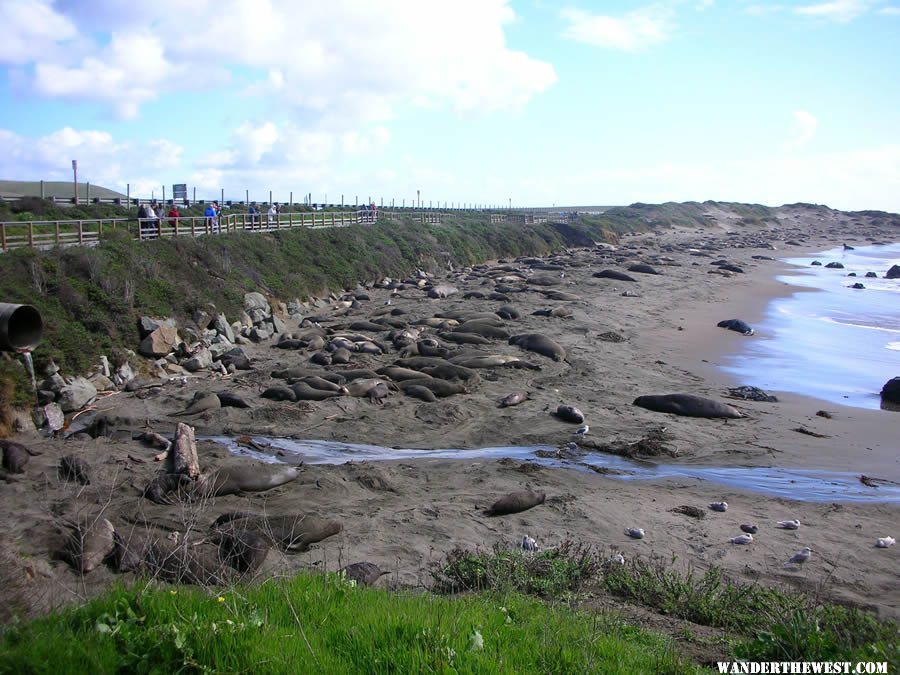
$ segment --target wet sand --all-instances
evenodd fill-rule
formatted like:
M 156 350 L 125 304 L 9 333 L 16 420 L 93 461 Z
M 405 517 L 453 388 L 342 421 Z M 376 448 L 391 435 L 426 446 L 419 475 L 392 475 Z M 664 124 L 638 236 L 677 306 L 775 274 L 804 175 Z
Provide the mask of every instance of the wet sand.
M 43 453 L 31 459 L 25 475 L 1 487 L 7 570 L 25 569 L 26 595 L 38 610 L 92 595 L 122 575 L 105 566 L 81 577 L 51 555 L 63 541 L 55 526 L 80 514 L 103 513 L 119 531 L 131 530 L 136 516 L 203 531 L 222 513 L 241 510 L 271 513 L 317 512 L 341 519 L 344 531 L 299 554 L 269 553 L 262 572 L 268 576 L 306 568 L 335 570 L 352 561 L 371 560 L 392 572 L 379 583 L 397 587 L 428 587 L 429 569 L 455 547 L 513 546 L 527 533 L 549 547 L 569 537 L 626 556 L 656 556 L 686 567 L 718 566 L 735 578 L 799 587 L 897 617 L 900 595 L 896 582 L 898 548 L 874 549 L 875 538 L 896 534 L 898 504 L 811 502 L 770 497 L 691 478 L 631 483 L 591 472 L 542 467 L 520 459 L 403 460 L 307 466 L 298 481 L 264 493 L 220 497 L 200 504 L 158 505 L 140 496 L 143 488 L 159 469 L 154 450 L 129 439 L 131 430 L 150 429 L 170 436 L 178 420 L 190 423 L 199 435 L 251 435 L 339 441 L 401 448 L 562 447 L 574 440 L 588 453 L 611 447 L 656 447 L 662 454 L 639 454 L 640 461 L 725 466 L 775 466 L 846 471 L 900 482 L 896 436 L 898 413 L 842 407 L 784 393 L 777 404 L 726 399 L 727 387 L 742 384 L 717 368 L 723 357 L 753 338 L 715 327 L 724 318 L 758 319 L 771 296 L 789 291 L 773 279 L 781 263 L 751 258 L 816 251 L 843 241 L 845 222 L 809 222 L 801 215 L 766 230 L 721 227 L 702 231 L 672 230 L 623 240 L 616 252 L 599 248 L 568 251 L 547 261 L 563 266 L 566 276 L 507 260 L 530 275 L 557 277 L 556 289 L 579 296 L 577 301 L 550 301 L 541 292 L 548 287 L 522 283 L 508 296 L 522 317 L 507 322 L 511 334 L 539 332 L 555 338 L 569 354 L 561 362 L 494 340 L 481 351 L 521 356 L 541 369 L 484 369 L 468 392 L 427 404 L 392 391 L 382 405 L 346 396 L 322 402 L 275 402 L 259 398 L 261 389 L 276 383 L 272 370 L 309 364 L 306 352 L 274 349 L 272 342 L 247 347 L 254 369 L 226 377 L 204 375 L 171 382 L 147 397 L 121 392 L 97 401 L 95 409 L 115 418 L 122 438 L 16 439 Z M 461 298 L 465 291 L 491 292 L 490 266 L 445 275 L 462 292 L 447 299 L 430 299 L 414 288 L 391 298 L 411 321 L 449 310 L 494 311 L 502 302 Z M 631 405 L 638 394 L 693 393 L 732 404 L 747 415 L 744 419 L 699 419 L 656 413 Z M 504 493 L 527 486 L 547 492 L 547 503 L 520 514 L 490 519 L 481 512 Z M 236 392 L 252 403 L 251 409 L 223 408 L 187 418 L 174 417 L 199 390 Z M 89 487 L 77 487 L 58 480 L 58 458 L 73 452 L 92 464 L 96 476 Z M 253 463 L 212 442 L 200 443 L 201 468 Z M 375 287 L 357 312 L 322 324 L 334 328 L 375 313 L 391 294 Z M 581 439 L 572 435 L 575 427 L 550 414 L 561 404 L 575 405 L 585 413 L 591 431 Z M 660 275 L 633 274 L 635 283 L 591 277 L 601 269 L 625 270 L 632 262 L 652 263 Z M 383 355 L 354 355 L 352 368 L 377 368 L 399 357 L 391 348 Z M 728 543 L 745 521 L 761 526 L 755 542 L 747 547 Z M 814 548 L 813 558 L 799 570 L 782 564 L 804 545 Z M 707 272 L 722 257 L 746 270 L 729 277 Z M 498 408 L 499 398 L 522 389 L 530 399 L 514 407 Z M 569 306 L 571 319 L 532 316 L 533 310 Z M 701 521 L 671 511 L 684 504 L 706 512 Z M 799 517 L 798 531 L 776 530 L 776 521 Z M 648 535 L 638 542 L 624 535 L 624 527 L 643 527 Z M 731 505 L 726 513 L 711 512 L 708 503 L 724 499 Z M 802 237 L 801 246 L 785 246 L 784 240 Z M 873 229 L 858 236 L 891 236 Z M 822 408 L 832 413 L 830 420 L 815 414 Z M 309 314 L 331 312 L 324 304 Z

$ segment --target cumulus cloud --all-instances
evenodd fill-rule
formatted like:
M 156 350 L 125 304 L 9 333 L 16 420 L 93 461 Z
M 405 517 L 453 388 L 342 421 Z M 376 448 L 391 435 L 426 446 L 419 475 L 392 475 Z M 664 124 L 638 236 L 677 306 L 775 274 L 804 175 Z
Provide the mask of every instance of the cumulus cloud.
M 23 2 L 19 0 L 0 0 L 0 26 L 3 26 L 4 35 L 0 43 L 0 63 L 16 65 L 26 64 L 37 58 L 46 57 L 49 51 L 58 54 L 58 45 L 76 37 L 77 29 L 74 23 L 68 18 L 56 12 L 50 3 L 39 1 Z
M 413 0 L 388 0 L 380 4 L 361 0 L 334 0 L 328 3 L 298 3 L 287 0 L 200 0 L 187 4 L 173 0 L 125 5 L 109 0 L 88 3 L 62 0 L 55 9 L 46 4 L 36 6 L 59 25 L 53 30 L 42 29 L 45 39 L 59 42 L 76 36 L 93 43 L 77 50 L 37 51 L 26 48 L 33 20 L 26 17 L 11 23 L 14 35 L 1 53 L 9 63 L 34 65 L 33 91 L 41 96 L 108 102 L 120 116 L 135 117 L 142 104 L 157 97 L 162 83 L 183 74 L 198 83 L 219 82 L 230 74 L 239 77 L 249 95 L 270 94 L 273 105 L 317 114 L 320 120 L 347 127 L 354 122 L 389 119 L 398 106 L 440 104 L 464 110 L 515 109 L 556 82 L 553 66 L 507 46 L 503 28 L 516 19 L 508 0 L 462 0 L 452 3 L 424 3 Z
M 799 149 L 806 145 L 814 136 L 816 132 L 818 124 L 817 119 L 810 113 L 806 111 L 801 110 L 793 112 L 794 122 L 794 129 L 793 136 L 787 145 L 787 149 Z
M 672 30 L 671 18 L 672 10 L 659 4 L 646 7 L 632 11 L 618 17 L 592 14 L 579 9 L 569 8 L 562 10 L 561 16 L 568 24 L 564 31 L 563 36 L 568 39 L 595 46 L 632 52 L 663 42 L 667 39 Z

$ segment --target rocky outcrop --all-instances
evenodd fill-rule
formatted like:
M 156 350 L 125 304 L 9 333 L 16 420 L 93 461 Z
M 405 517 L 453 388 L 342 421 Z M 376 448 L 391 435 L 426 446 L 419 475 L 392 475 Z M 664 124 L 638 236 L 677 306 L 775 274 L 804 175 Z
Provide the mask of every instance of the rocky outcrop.
M 897 376 L 886 382 L 881 391 L 881 395 L 882 401 L 894 404 L 900 405 L 900 376 Z
M 900 279 L 900 265 L 893 265 L 888 271 L 885 275 L 885 279 Z

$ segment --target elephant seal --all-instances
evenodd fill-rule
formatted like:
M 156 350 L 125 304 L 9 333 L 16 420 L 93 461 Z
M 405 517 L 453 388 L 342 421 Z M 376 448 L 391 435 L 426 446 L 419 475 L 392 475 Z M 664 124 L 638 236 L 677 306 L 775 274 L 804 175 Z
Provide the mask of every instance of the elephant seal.
M 315 389 L 337 393 L 345 393 L 345 389 L 339 384 L 318 376 L 306 376 L 290 384 L 294 384 L 301 382 Z
M 564 421 L 579 424 L 584 423 L 585 417 L 582 411 L 575 407 L 570 405 L 559 405 L 555 413 L 555 415 Z
M 277 401 L 286 401 L 297 402 L 297 395 L 290 387 L 284 386 L 274 386 L 268 388 L 262 392 L 261 397 L 264 398 Z
M 459 289 L 450 285 L 438 285 L 430 288 L 427 293 L 428 297 L 435 299 L 446 298 L 459 292 Z
M 300 380 L 289 387 L 294 393 L 298 401 L 306 400 L 323 401 L 332 398 L 341 396 L 342 392 L 328 391 L 315 388 Z
M 524 511 L 544 503 L 545 499 L 545 492 L 534 492 L 530 490 L 523 490 L 510 493 L 498 500 L 490 507 L 485 511 L 485 515 L 494 516 L 508 515 Z
M 395 360 L 394 364 L 401 367 L 411 369 L 418 371 L 425 367 L 442 365 L 448 363 L 448 361 L 442 357 L 424 356 L 417 357 L 412 357 L 402 358 Z
M 443 333 L 439 333 L 438 337 L 446 341 L 461 344 L 487 345 L 492 343 L 489 339 L 475 333 L 455 332 Z
M 284 467 L 272 473 L 264 471 L 265 464 L 261 463 L 257 465 L 243 465 L 223 468 L 201 476 L 196 482 L 193 492 L 203 497 L 212 496 L 217 497 L 245 492 L 263 492 L 290 482 L 297 479 L 301 471 L 294 467 Z
M 459 381 L 468 382 L 470 381 L 477 382 L 481 377 L 472 369 L 448 362 L 444 364 L 423 367 L 420 371 L 432 377 L 450 381 Z
M 504 327 L 495 325 L 483 320 L 472 320 L 461 324 L 452 331 L 454 333 L 466 333 L 478 335 L 485 338 L 492 339 L 507 339 L 510 335 L 509 331 Z
M 319 351 L 312 354 L 309 359 L 310 363 L 316 364 L 317 365 L 328 366 L 332 364 L 332 356 L 324 351 Z
M 646 395 L 637 397 L 634 401 L 634 405 L 653 411 L 693 417 L 714 418 L 742 418 L 746 416 L 732 406 L 713 400 L 690 394 L 668 394 L 666 395 Z
M 406 395 L 427 402 L 434 402 L 438 400 L 434 392 L 430 389 L 421 385 L 415 384 L 403 387 L 403 390 Z
M 40 454 L 17 442 L 5 440 L 0 440 L 0 449 L 2 449 L 2 468 L 12 474 L 24 473 L 24 469 L 31 456 L 35 456 Z
M 528 393 L 526 392 L 519 391 L 507 395 L 499 401 L 498 407 L 503 408 L 517 405 L 528 399 Z
M 220 562 L 233 568 L 243 575 L 248 576 L 254 574 L 264 562 L 270 548 L 269 544 L 264 538 L 252 531 L 233 532 L 218 532 L 213 538 L 213 542 L 218 545 L 218 554 Z
M 555 361 L 564 361 L 567 355 L 565 349 L 560 345 L 550 338 L 544 335 L 535 333 L 529 334 L 522 334 L 511 336 L 508 341 L 509 344 L 518 346 L 523 349 L 535 352 L 553 359 Z
M 90 474 L 91 472 L 89 464 L 83 459 L 72 455 L 66 455 L 60 459 L 59 468 L 59 474 L 60 478 L 67 481 L 72 479 L 83 485 L 90 484 Z
M 91 523 L 77 524 L 72 527 L 63 549 L 59 553 L 60 558 L 70 563 L 75 570 L 84 573 L 90 572 L 101 564 L 114 550 L 114 527 L 106 518 L 101 518 Z
M 595 272 L 592 276 L 596 278 L 607 278 L 621 281 L 636 282 L 638 281 L 626 273 L 607 269 L 599 272 Z
M 380 569 L 376 564 L 369 562 L 358 562 L 346 566 L 340 570 L 340 574 L 347 579 L 355 582 L 359 585 L 366 586 L 371 586 L 375 584 L 380 577 L 389 573 Z
M 422 377 L 421 371 L 394 365 L 380 367 L 376 372 L 376 373 L 382 376 L 387 377 L 396 382 L 412 379 L 418 379 Z
M 340 521 L 324 518 L 314 513 L 287 515 L 261 515 L 238 512 L 222 514 L 214 523 L 214 528 L 218 531 L 232 534 L 249 531 L 255 533 L 274 546 L 285 551 L 306 551 L 311 544 L 319 542 L 342 531 L 342 525 Z
M 417 380 L 408 380 L 399 384 L 400 388 L 406 393 L 410 387 L 419 386 L 425 387 L 438 397 L 446 397 L 457 394 L 467 393 L 466 387 L 461 384 L 426 376 Z
M 217 409 L 222 407 L 221 401 L 215 393 L 201 392 L 197 392 L 192 401 L 185 410 L 174 413 L 170 416 L 179 416 L 199 414 L 211 410 Z
M 247 409 L 252 406 L 240 396 L 230 392 L 217 392 L 216 395 L 219 399 L 222 407 L 233 407 Z
M 563 301 L 577 301 L 582 300 L 580 296 L 570 293 L 554 290 L 549 291 L 540 291 L 544 296 L 546 298 L 550 300 Z
M 659 275 L 660 273 L 651 266 L 643 263 L 639 263 L 637 264 L 633 264 L 626 269 L 631 272 L 646 274 Z
M 151 480 L 143 490 L 142 496 L 158 504 L 167 505 L 175 503 L 170 494 L 175 493 L 180 497 L 186 497 L 189 493 L 194 483 L 186 474 L 162 473 Z
M 508 305 L 503 305 L 496 310 L 496 314 L 502 319 L 513 320 L 520 318 L 520 313 L 514 306 Z
M 728 320 L 724 320 L 717 323 L 717 327 L 725 328 L 742 334 L 746 336 L 754 335 L 755 330 L 742 320 L 738 319 L 730 319 Z
M 345 379 L 344 385 L 345 383 L 360 379 L 379 379 L 377 373 L 370 369 L 353 369 L 349 370 L 344 370 L 339 372 Z

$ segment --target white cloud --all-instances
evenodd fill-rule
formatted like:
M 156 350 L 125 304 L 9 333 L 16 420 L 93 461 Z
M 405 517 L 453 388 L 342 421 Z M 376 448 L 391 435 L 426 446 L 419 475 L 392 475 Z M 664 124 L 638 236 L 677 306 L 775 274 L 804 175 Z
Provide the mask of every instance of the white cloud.
M 900 6 L 887 6 L 879 9 L 877 13 L 881 15 L 896 16 L 900 16 Z
M 0 0 L 0 24 L 3 28 L 3 38 L 0 42 L 0 63 L 21 65 L 48 54 L 48 51 L 55 51 L 58 43 L 70 40 L 77 35 L 77 29 L 72 21 L 54 10 L 50 3 L 38 1 Z
M 635 10 L 618 17 L 591 14 L 580 9 L 568 8 L 562 10 L 561 17 L 569 23 L 563 34 L 564 38 L 595 46 L 634 52 L 665 41 L 673 29 L 671 23 L 671 10 L 661 5 L 653 5 Z
M 816 118 L 810 112 L 800 110 L 793 113 L 794 121 L 794 131 L 792 139 L 787 144 L 787 149 L 799 149 L 806 145 L 814 136 L 817 130 L 818 123 Z
M 848 22 L 869 10 L 874 4 L 872 0 L 832 0 L 828 2 L 825 2 L 799 7 L 794 10 L 797 14 L 817 17 L 842 22 Z

